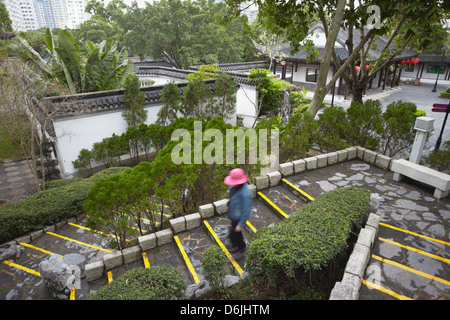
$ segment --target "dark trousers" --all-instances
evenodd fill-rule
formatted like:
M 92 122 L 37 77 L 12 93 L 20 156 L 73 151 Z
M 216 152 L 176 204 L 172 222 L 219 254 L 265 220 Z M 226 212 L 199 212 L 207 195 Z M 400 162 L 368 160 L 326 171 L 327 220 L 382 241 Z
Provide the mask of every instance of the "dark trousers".
M 231 227 L 229 235 L 230 240 L 235 247 L 239 250 L 240 250 L 246 247 L 246 245 L 243 236 L 242 231 L 240 232 L 236 232 L 235 229 L 237 225 L 239 222 L 239 220 L 231 220 Z

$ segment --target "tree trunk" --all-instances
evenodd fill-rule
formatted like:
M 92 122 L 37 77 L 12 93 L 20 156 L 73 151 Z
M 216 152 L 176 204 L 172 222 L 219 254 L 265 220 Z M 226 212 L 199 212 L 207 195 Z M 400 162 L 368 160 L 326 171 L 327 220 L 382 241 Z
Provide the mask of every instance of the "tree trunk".
M 329 71 L 331 59 L 334 48 L 335 41 L 337 37 L 338 33 L 340 29 L 344 14 L 344 10 L 346 2 L 345 0 L 338 0 L 336 9 L 335 16 L 330 27 L 326 43 L 322 60 L 320 65 L 320 69 L 317 81 L 313 99 L 310 106 L 307 111 L 315 116 L 322 105 L 322 102 L 327 92 L 326 88 L 328 71 Z

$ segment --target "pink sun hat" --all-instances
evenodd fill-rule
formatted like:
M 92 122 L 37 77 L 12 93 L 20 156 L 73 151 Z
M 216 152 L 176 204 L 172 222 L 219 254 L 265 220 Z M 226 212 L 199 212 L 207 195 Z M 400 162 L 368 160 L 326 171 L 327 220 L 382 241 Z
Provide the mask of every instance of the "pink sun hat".
M 231 170 L 228 176 L 224 178 L 224 183 L 231 186 L 234 185 L 238 185 L 244 183 L 248 181 L 248 177 L 245 174 L 244 170 L 243 170 L 240 168 L 236 168 L 232 170 Z

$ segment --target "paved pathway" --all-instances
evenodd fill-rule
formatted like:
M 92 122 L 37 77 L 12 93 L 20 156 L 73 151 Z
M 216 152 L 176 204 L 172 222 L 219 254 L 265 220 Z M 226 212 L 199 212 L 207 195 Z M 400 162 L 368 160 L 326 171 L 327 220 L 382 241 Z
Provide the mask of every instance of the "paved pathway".
M 20 161 L 12 161 L 0 162 L 0 200 L 3 200 L 7 202 L 14 202 L 36 193 L 36 187 L 34 181 L 34 176 L 31 171 L 26 160 Z
M 435 200 L 430 190 L 404 182 L 394 182 L 391 173 L 358 160 L 351 160 L 327 167 L 288 176 L 287 180 L 314 198 L 327 191 L 346 186 L 358 186 L 367 188 L 380 197 L 380 229 L 360 293 L 360 299 L 396 299 L 403 297 L 417 299 L 450 299 L 450 275 L 449 271 L 450 245 L 449 237 L 450 209 L 450 199 Z M 49 255 L 41 248 L 57 254 L 77 253 L 84 254 L 88 264 L 102 258 L 108 251 L 107 239 L 82 227 L 86 221 L 82 220 L 67 224 L 51 233 L 44 234 L 31 242 L 32 247 L 26 246 L 23 255 L 12 262 L 29 269 L 21 269 L 4 263 L 0 264 L 0 299 L 15 300 L 33 299 L 37 300 L 50 298 L 39 276 L 32 273 L 28 270 L 38 270 L 38 264 Z M 195 229 L 177 234 L 182 249 L 192 265 L 198 279 L 202 280 L 203 274 L 201 263 L 203 251 L 218 239 L 228 246 L 230 242 L 227 238 L 229 223 L 226 215 L 217 215 L 207 220 L 210 229 L 204 224 Z M 251 225 L 258 230 L 283 219 L 263 198 L 266 197 L 288 215 L 305 205 L 303 198 L 283 184 L 260 191 L 264 196 L 260 195 L 255 199 L 250 220 Z M 187 285 L 195 283 L 194 273 L 188 268 L 177 243 L 174 241 L 145 252 L 150 266 L 172 265 L 183 275 Z M 82 281 L 81 288 L 76 291 L 76 299 L 85 299 L 88 294 L 107 283 L 108 279 L 105 275 L 102 279 L 92 282 Z M 111 270 L 111 277 L 115 278 L 132 268 L 145 267 L 145 260 L 139 260 Z M 238 274 L 245 266 L 245 257 L 228 266 L 230 274 Z M 248 228 L 245 232 L 246 240 L 251 241 L 253 232 Z M 368 285 L 377 284 L 377 290 Z M 396 231 L 390 227 L 401 228 Z

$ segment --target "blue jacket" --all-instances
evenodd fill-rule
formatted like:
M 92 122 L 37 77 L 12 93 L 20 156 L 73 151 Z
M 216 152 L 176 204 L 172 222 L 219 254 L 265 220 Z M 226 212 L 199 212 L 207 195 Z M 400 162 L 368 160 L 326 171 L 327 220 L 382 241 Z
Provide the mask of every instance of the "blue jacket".
M 251 213 L 252 205 L 252 195 L 247 183 L 244 183 L 240 189 L 233 193 L 228 203 L 229 207 L 229 215 L 230 219 L 235 220 L 239 220 L 238 226 L 244 229 L 245 224 L 249 217 Z M 229 195 L 233 187 L 228 188 Z

